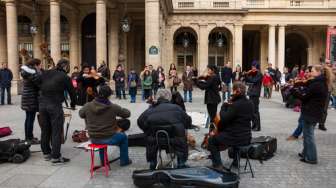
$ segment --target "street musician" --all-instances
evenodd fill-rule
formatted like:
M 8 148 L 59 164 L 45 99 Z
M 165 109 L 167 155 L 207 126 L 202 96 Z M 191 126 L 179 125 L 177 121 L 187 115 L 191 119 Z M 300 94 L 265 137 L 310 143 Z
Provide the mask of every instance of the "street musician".
M 220 113 L 220 121 L 218 127 L 215 132 L 211 133 L 208 142 L 208 149 L 211 153 L 211 158 L 214 168 L 221 170 L 224 168 L 221 160 L 220 151 L 225 150 L 230 147 L 235 146 L 242 146 L 249 145 L 251 140 L 251 123 L 253 116 L 254 110 L 253 103 L 247 99 L 246 94 L 246 87 L 243 82 L 238 81 L 233 84 L 233 93 L 229 103 L 224 103 L 221 108 Z

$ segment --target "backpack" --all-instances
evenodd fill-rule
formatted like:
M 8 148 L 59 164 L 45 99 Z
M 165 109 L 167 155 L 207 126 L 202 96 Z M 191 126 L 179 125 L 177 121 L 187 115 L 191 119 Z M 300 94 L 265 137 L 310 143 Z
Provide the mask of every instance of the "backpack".
M 0 161 L 4 162 L 21 163 L 22 163 L 27 160 L 30 156 L 30 147 L 31 145 L 26 141 L 18 139 L 11 139 L 4 141 L 0 141 Z
M 246 158 L 247 153 L 249 157 L 251 159 L 259 160 L 262 164 L 262 161 L 265 161 L 272 158 L 276 152 L 277 150 L 277 140 L 275 137 L 267 136 L 258 136 L 260 137 L 252 138 L 250 146 L 250 149 L 247 151 L 243 151 L 241 152 L 241 156 L 242 158 Z M 228 151 L 229 156 L 230 158 L 234 158 L 234 152 L 232 148 L 231 147 Z

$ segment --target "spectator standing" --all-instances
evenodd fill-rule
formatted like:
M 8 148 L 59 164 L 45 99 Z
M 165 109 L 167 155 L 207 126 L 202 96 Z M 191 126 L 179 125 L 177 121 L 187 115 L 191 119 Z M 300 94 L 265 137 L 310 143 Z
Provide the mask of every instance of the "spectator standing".
M 135 71 L 136 70 L 131 70 L 131 71 L 128 76 L 128 83 L 129 93 L 131 100 L 130 102 L 133 103 L 137 102 L 136 101 L 137 88 L 139 81 L 139 77 Z
M 270 99 L 271 97 L 270 92 L 271 94 L 272 84 L 273 80 L 269 73 L 268 74 L 268 70 L 265 70 L 265 71 L 262 82 L 264 89 L 264 98 Z
M 150 98 L 152 95 L 152 78 L 151 74 L 149 70 L 146 70 L 144 73 L 144 78 L 142 84 L 142 86 L 144 90 L 144 97 L 146 100 L 150 99 Z
M 4 105 L 5 103 L 5 90 L 7 93 L 7 104 L 9 105 L 13 104 L 11 102 L 11 82 L 13 79 L 13 75 L 10 69 L 7 68 L 7 64 L 6 63 L 2 63 L 2 68 L 0 70 L 0 79 L 1 97 L 1 105 Z
M 170 74 L 169 72 L 169 77 L 168 81 L 171 92 L 177 92 L 177 88 L 181 82 L 181 81 L 178 76 L 177 73 L 178 72 L 174 69 L 171 69 Z
M 333 101 L 332 104 L 334 105 L 332 105 L 335 110 L 336 110 L 336 64 L 335 64 L 332 69 L 334 76 L 333 85 L 331 94 L 332 100 Z
M 165 87 L 165 77 L 164 70 L 160 65 L 157 69 L 158 81 L 158 89 L 164 89 Z
M 149 70 L 147 65 L 146 65 L 143 70 L 142 72 L 141 70 L 140 77 L 142 83 L 141 84 L 142 96 L 142 100 L 145 101 L 144 91 L 143 84 L 144 78 L 144 74 L 146 70 Z
M 272 63 L 269 63 L 268 66 L 267 71 L 268 69 L 268 72 L 272 79 L 272 82 L 270 87 L 270 91 L 269 95 L 271 99 L 272 96 L 273 88 L 274 83 L 275 85 L 276 77 L 276 71 L 273 67 Z
M 26 115 L 25 124 L 24 122 L 25 132 L 25 140 L 32 144 L 38 144 L 40 143 L 38 139 L 34 137 L 33 133 L 34 127 L 34 123 L 36 114 L 38 110 L 39 84 L 41 72 L 41 61 L 38 59 L 30 59 L 26 64 L 21 67 L 21 75 L 23 79 L 23 89 L 21 97 L 21 109 L 25 111 Z
M 184 97 L 184 102 L 186 102 L 188 101 L 187 99 L 189 98 L 189 102 L 192 103 L 192 98 L 193 84 L 193 80 L 194 76 L 192 70 L 190 66 L 187 66 L 186 69 L 183 74 L 182 79 L 183 83 Z
M 224 66 L 221 70 L 221 74 L 220 74 L 223 87 L 222 86 L 223 93 L 223 97 L 222 95 L 223 102 L 230 98 L 231 94 L 231 83 L 233 76 L 232 68 L 230 67 L 229 62 L 224 65 Z M 226 95 L 227 92 L 227 97 Z
M 242 70 L 240 65 L 237 65 L 234 72 L 232 74 L 232 82 L 241 81 L 243 80 L 243 75 Z
M 123 96 L 123 98 L 126 99 L 126 95 L 125 88 L 126 77 L 125 73 L 121 64 L 119 64 L 116 68 L 116 69 L 113 75 L 113 79 L 115 82 L 116 96 L 118 99 L 122 99 L 122 94 Z
M 158 89 L 159 82 L 158 77 L 157 71 L 154 69 L 152 65 L 149 65 L 149 70 L 151 74 L 152 80 L 152 93 L 151 91 L 152 95 L 154 95 L 155 96 Z

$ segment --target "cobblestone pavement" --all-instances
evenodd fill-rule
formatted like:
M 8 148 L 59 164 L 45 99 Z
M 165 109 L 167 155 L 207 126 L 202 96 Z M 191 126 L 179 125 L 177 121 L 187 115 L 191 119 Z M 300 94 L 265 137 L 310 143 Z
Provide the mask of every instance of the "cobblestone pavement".
M 302 149 L 302 140 L 289 142 L 284 139 L 291 133 L 296 126 L 299 113 L 297 113 L 285 108 L 281 102 L 278 93 L 274 92 L 275 94 L 274 98 L 270 100 L 261 99 L 261 107 L 262 131 L 254 136 L 263 135 L 268 135 L 277 137 L 278 141 L 278 150 L 275 157 L 261 165 L 258 161 L 252 161 L 252 165 L 255 172 L 255 178 L 251 178 L 251 174 L 245 174 L 241 176 L 240 187 L 245 188 L 250 187 L 261 188 L 265 187 L 280 188 L 285 188 L 289 187 L 298 188 L 318 188 L 336 188 L 336 118 L 336 111 L 330 108 L 327 124 L 328 132 L 323 132 L 316 129 L 316 136 L 319 158 L 319 165 L 310 165 L 299 162 L 297 154 Z M 97 188 L 118 187 L 123 188 L 134 187 L 131 176 L 133 170 L 147 168 L 148 166 L 145 160 L 145 148 L 130 148 L 130 156 L 134 162 L 131 166 L 124 168 L 119 167 L 117 163 L 112 165 L 112 169 L 108 178 L 98 172 L 94 179 L 90 180 L 89 165 L 89 153 L 78 149 L 73 148 L 76 144 L 70 140 L 62 147 L 62 152 L 64 156 L 71 158 L 71 162 L 63 166 L 52 166 L 49 162 L 45 162 L 42 158 L 41 153 L 33 153 L 31 159 L 20 165 L 4 163 L 6 164 L 0 164 L 0 187 L 22 187 L 26 188 L 31 187 L 39 187 L 43 188 L 52 187 L 86 188 L 97 187 Z M 0 127 L 5 126 L 10 126 L 13 130 L 12 138 L 23 138 L 24 132 L 23 126 L 24 118 L 24 113 L 20 108 L 19 101 L 19 97 L 14 97 L 14 105 L 10 106 L 0 106 Z M 139 130 L 136 125 L 136 120 L 140 113 L 144 111 L 148 105 L 139 101 L 135 104 L 131 104 L 127 101 L 117 101 L 113 99 L 113 101 L 131 110 L 132 114 L 131 122 L 133 126 L 127 134 L 137 133 Z M 205 112 L 206 110 L 203 104 L 203 95 L 200 91 L 194 94 L 194 104 L 187 104 L 187 110 L 192 111 Z M 84 129 L 84 121 L 79 118 L 77 112 L 73 112 L 74 116 L 70 129 L 71 134 L 74 129 Z M 196 137 L 198 141 L 198 148 L 203 135 L 207 131 L 201 128 L 201 131 L 196 133 L 191 131 Z M 209 160 L 195 162 L 191 161 L 189 165 L 194 166 L 211 165 Z M 120 151 L 115 147 L 111 147 L 109 153 L 114 157 L 118 156 Z M 227 156 L 227 152 L 222 152 L 223 160 L 227 166 L 230 161 Z M 35 135 L 39 135 L 39 129 L 36 123 L 35 130 Z M 31 150 L 36 151 L 40 150 L 39 146 L 33 146 Z

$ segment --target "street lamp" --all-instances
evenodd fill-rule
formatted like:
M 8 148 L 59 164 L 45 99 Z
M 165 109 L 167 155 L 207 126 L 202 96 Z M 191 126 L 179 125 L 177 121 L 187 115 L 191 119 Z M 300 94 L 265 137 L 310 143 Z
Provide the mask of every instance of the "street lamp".
M 184 48 L 185 48 L 189 47 L 189 43 L 190 43 L 187 32 L 185 32 L 183 38 L 182 43 Z
M 37 5 L 36 0 L 32 0 L 33 4 L 33 11 L 34 19 L 31 25 L 30 26 L 30 32 L 33 36 L 34 35 L 38 33 L 38 26 L 36 24 L 38 18 L 37 11 Z
M 122 31 L 126 33 L 130 31 L 131 29 L 131 28 L 128 16 L 127 15 L 127 4 L 128 3 L 124 2 L 124 16 L 122 20 L 120 22 L 121 27 Z

